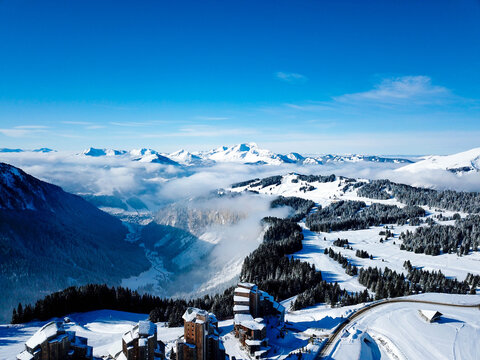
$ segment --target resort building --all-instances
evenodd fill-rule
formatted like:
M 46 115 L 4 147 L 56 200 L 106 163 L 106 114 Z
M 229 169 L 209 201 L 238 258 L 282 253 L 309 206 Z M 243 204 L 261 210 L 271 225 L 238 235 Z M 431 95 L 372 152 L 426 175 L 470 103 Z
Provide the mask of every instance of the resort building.
M 183 316 L 184 322 L 184 336 L 177 340 L 176 349 L 176 360 L 225 360 L 225 350 L 222 342 L 219 337 L 218 322 L 214 314 L 208 312 L 197 308 L 188 308 Z
M 249 283 L 239 283 L 234 291 L 234 314 L 249 314 L 254 318 L 269 316 L 274 316 L 282 323 L 284 322 L 285 308 L 279 303 L 274 300 L 273 297 L 266 292 L 258 289 L 257 285 Z
M 25 350 L 17 356 L 17 360 L 92 360 L 92 347 L 87 345 L 87 339 L 76 335 L 74 331 L 65 331 L 64 323 L 52 321 L 46 324 L 33 335 L 25 344 Z
M 274 318 L 280 325 L 284 323 L 285 309 L 282 305 L 274 300 L 272 296 L 262 290 L 258 289 L 257 285 L 249 283 L 239 283 L 234 292 L 234 331 L 235 335 L 239 340 L 243 347 L 247 350 L 250 355 L 256 359 L 263 357 L 269 350 L 266 326 L 263 322 L 263 317 Z
M 112 357 L 117 360 L 154 360 L 165 359 L 165 344 L 161 341 L 157 340 L 157 326 L 153 323 L 149 321 L 141 321 L 122 336 L 122 349 Z

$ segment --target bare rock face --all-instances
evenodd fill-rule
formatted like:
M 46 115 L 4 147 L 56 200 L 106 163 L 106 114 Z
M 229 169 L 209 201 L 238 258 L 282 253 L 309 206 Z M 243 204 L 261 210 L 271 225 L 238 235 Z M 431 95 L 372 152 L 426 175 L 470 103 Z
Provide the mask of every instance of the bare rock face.
M 234 209 L 221 208 L 207 201 L 205 204 L 195 202 L 185 203 L 176 203 L 158 211 L 155 216 L 155 222 L 159 224 L 179 228 L 188 231 L 197 236 L 202 235 L 209 226 L 216 225 L 232 225 L 236 223 L 240 220 L 246 217 L 246 214 Z

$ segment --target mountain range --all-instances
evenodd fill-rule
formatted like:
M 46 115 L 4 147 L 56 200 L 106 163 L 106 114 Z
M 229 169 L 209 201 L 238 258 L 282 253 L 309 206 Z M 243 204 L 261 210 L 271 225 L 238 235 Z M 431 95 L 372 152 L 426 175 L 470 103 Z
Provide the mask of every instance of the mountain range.
M 320 165 L 334 163 L 369 162 L 384 163 L 411 164 L 411 160 L 404 158 L 353 154 L 349 155 L 334 155 L 330 154 L 324 155 L 304 156 L 298 153 L 294 152 L 286 154 L 279 154 L 266 149 L 259 148 L 256 143 L 243 143 L 230 146 L 222 146 L 218 148 L 207 151 L 190 152 L 184 149 L 171 153 L 160 153 L 151 149 L 141 149 L 128 151 L 124 150 L 89 148 L 82 152 L 81 155 L 95 157 L 103 156 L 120 157 L 128 157 L 136 161 L 157 163 L 169 165 L 199 166 L 212 165 L 216 163 L 237 163 L 253 165 L 280 165 L 285 164 Z

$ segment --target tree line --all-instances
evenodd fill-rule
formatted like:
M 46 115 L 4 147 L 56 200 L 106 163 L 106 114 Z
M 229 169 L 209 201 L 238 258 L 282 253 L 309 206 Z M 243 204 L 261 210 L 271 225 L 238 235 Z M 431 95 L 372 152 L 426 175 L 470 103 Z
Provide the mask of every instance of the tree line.
M 417 228 L 415 231 L 410 231 L 402 232 L 399 237 L 403 242 L 401 246 L 402 250 L 412 251 L 416 253 L 424 253 L 430 255 L 439 255 L 442 253 L 456 253 L 459 255 L 466 255 L 471 251 L 478 251 L 480 244 L 480 216 L 476 215 L 470 215 L 465 218 L 457 218 L 454 225 L 444 225 L 434 224 Z
M 165 299 L 147 294 L 140 294 L 136 291 L 122 287 L 110 287 L 104 284 L 90 284 L 88 285 L 70 287 L 58 292 L 53 293 L 37 301 L 33 306 L 29 304 L 25 305 L 19 304 L 12 314 L 12 323 L 22 323 L 34 320 L 44 321 L 54 317 L 61 317 L 76 312 L 84 312 L 102 309 L 106 309 L 150 314 L 150 320 L 157 322 L 167 322 L 172 326 L 182 325 L 182 315 L 188 307 L 193 306 L 214 311 L 220 320 L 232 316 L 233 298 L 233 288 L 227 289 L 224 293 L 213 296 L 206 296 L 188 301 L 181 299 Z
M 424 209 L 417 206 L 406 206 L 400 209 L 398 206 L 375 203 L 367 207 L 365 203 L 361 201 L 346 201 L 342 200 L 331 204 L 307 216 L 306 221 L 306 225 L 313 231 L 324 232 L 365 229 L 373 226 L 377 226 L 394 223 L 401 225 L 406 224 L 408 220 L 426 215 Z
M 408 205 L 414 205 L 436 207 L 443 209 L 454 211 L 459 211 L 469 213 L 480 213 L 480 193 L 476 192 L 459 192 L 451 190 L 447 190 L 439 191 L 431 189 L 420 188 L 402 184 L 395 183 L 388 180 L 373 180 L 358 188 L 357 193 L 360 196 L 375 199 L 389 199 L 394 197 L 398 200 Z

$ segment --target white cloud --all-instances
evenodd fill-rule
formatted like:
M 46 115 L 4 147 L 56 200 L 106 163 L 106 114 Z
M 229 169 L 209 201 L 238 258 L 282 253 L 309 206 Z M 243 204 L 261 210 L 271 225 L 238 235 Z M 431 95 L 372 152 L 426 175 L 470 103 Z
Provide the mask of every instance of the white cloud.
M 21 129 L 38 130 L 47 129 L 48 127 L 49 126 L 39 125 L 19 125 L 21 126 L 16 126 L 13 128 L 17 129 Z
M 450 90 L 444 87 L 432 84 L 431 78 L 427 76 L 404 76 L 395 78 L 385 79 L 373 89 L 363 92 L 341 95 L 332 99 L 336 102 L 344 103 L 377 102 L 377 103 L 394 104 L 403 103 L 407 101 L 421 103 L 425 104 L 430 103 L 435 103 L 439 100 L 453 96 Z
M 39 133 L 46 132 L 48 127 L 47 126 L 29 125 L 21 125 L 23 126 L 18 126 L 11 128 L 6 128 L 0 129 L 0 134 L 2 134 L 8 137 L 12 137 L 16 138 L 27 137 L 35 135 Z
M 288 72 L 277 72 L 273 75 L 279 80 L 291 83 L 303 83 L 307 81 L 308 79 L 307 77 L 303 75 L 298 73 Z
M 213 137 L 236 136 L 251 136 L 258 133 L 257 129 L 249 128 L 219 128 L 215 126 L 205 125 L 192 125 L 192 126 L 180 128 L 177 132 L 153 133 L 146 133 L 141 135 L 141 137 L 146 138 L 157 138 L 180 137 Z
M 84 121 L 62 121 L 61 123 L 65 124 L 74 125 L 83 125 L 85 126 L 92 125 L 95 123 Z
M 195 118 L 199 120 L 214 121 L 219 121 L 228 120 L 229 118 L 230 117 L 212 116 L 196 116 Z

